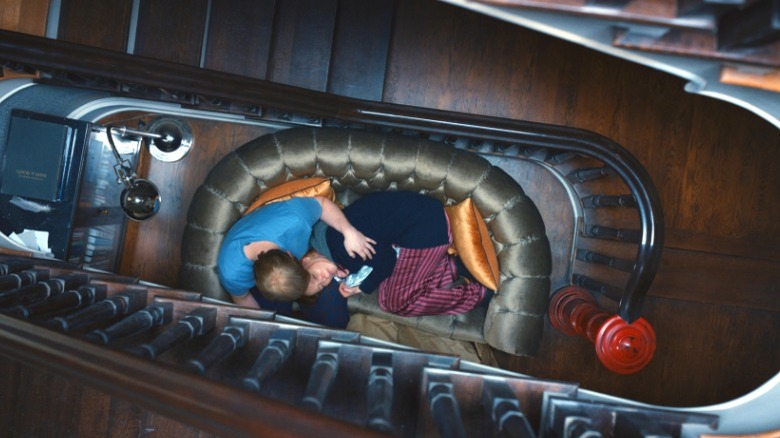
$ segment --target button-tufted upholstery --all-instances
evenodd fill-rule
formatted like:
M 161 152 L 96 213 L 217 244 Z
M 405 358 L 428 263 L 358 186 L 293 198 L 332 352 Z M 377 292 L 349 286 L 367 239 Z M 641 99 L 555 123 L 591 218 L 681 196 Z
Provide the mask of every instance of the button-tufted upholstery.
M 257 196 L 270 187 L 289 180 L 316 176 L 329 177 L 341 203 L 348 204 L 361 195 L 372 191 L 397 190 L 417 191 L 451 204 L 470 196 L 488 225 L 499 260 L 501 276 L 499 288 L 487 310 L 480 307 L 464 315 L 450 316 L 400 317 L 382 312 L 376 302 L 376 294 L 360 295 L 349 300 L 350 311 L 370 313 L 449 338 L 485 343 L 511 354 L 534 355 L 540 344 L 550 289 L 551 254 L 542 219 L 536 207 L 513 178 L 478 155 L 446 145 L 414 137 L 365 131 L 333 128 L 293 128 L 260 137 L 242 146 L 221 160 L 198 189 L 189 208 L 182 244 L 182 263 L 179 280 L 179 287 L 201 292 L 210 297 L 230 301 L 229 296 L 219 283 L 216 267 L 218 250 L 227 231 Z

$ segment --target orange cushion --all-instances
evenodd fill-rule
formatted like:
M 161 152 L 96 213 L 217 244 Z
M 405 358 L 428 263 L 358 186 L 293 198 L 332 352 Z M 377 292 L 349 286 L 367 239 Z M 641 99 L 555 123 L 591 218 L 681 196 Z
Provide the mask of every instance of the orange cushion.
M 335 192 L 332 187 L 329 179 L 320 177 L 307 178 L 291 180 L 268 189 L 257 197 L 243 214 L 245 215 L 258 208 L 266 204 L 290 199 L 294 197 L 308 197 L 321 196 L 329 199 L 335 201 Z
M 499 276 L 499 268 L 497 256 L 485 222 L 470 197 L 458 203 L 444 208 L 449 218 L 453 237 L 453 244 L 455 251 L 459 256 L 468 270 L 481 284 L 494 291 L 498 290 Z

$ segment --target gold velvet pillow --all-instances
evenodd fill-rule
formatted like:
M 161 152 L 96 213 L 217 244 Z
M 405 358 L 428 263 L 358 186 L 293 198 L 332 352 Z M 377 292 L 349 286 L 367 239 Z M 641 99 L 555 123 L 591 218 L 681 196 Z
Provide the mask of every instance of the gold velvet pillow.
M 499 276 L 499 268 L 497 256 L 494 248 L 485 222 L 470 197 L 458 203 L 450 206 L 444 206 L 450 221 L 451 230 L 453 235 L 453 244 L 455 251 L 459 256 L 468 270 L 481 284 L 494 291 L 498 290 Z
M 266 204 L 290 199 L 294 197 L 308 197 L 321 196 L 329 199 L 335 202 L 335 192 L 332 187 L 329 179 L 320 177 L 315 177 L 301 179 L 291 180 L 270 188 L 257 197 L 243 214 L 245 215 L 258 208 Z

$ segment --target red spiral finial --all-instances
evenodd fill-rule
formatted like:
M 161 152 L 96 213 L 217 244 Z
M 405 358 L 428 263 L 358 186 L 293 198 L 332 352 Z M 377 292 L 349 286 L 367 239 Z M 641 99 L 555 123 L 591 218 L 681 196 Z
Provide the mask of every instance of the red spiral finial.
M 611 316 L 599 308 L 595 300 L 587 290 L 577 286 L 567 286 L 557 291 L 551 300 L 548 312 L 551 323 L 556 329 L 569 336 L 580 335 L 595 344 L 597 356 L 605 367 L 618 374 L 630 374 L 640 371 L 652 359 L 656 345 L 656 339 L 653 327 L 642 317 L 629 325 L 617 315 Z

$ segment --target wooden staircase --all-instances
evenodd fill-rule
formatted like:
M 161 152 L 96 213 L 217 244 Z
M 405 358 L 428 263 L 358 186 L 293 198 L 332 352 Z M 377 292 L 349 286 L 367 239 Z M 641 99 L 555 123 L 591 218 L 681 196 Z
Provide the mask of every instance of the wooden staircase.
M 330 434 L 337 435 L 334 423 L 325 422 L 324 418 L 311 411 L 305 423 L 287 420 L 291 410 L 281 405 L 266 402 L 263 397 L 245 397 L 247 392 L 239 388 L 225 390 L 221 384 L 193 373 L 167 373 L 165 364 L 105 348 L 53 330 L 32 327 L 19 319 L 1 318 L 6 337 L 15 332 L 36 342 L 21 343 L 20 336 L 3 345 L 8 345 L 3 351 L 5 358 L 10 355 L 22 362 L 2 365 L 5 377 L 22 376 L 22 382 L 8 387 L 15 389 L 6 392 L 4 406 L 14 406 L 14 411 L 6 410 L 2 416 L 3 422 L 11 420 L 24 425 L 16 430 L 41 430 L 48 427 L 66 430 L 63 425 L 73 428 L 90 424 L 88 419 L 81 419 L 81 406 L 90 406 L 96 415 L 103 415 L 111 408 L 112 415 L 122 414 L 116 419 L 99 423 L 140 433 L 145 430 L 139 426 L 167 430 L 168 422 L 147 412 L 139 413 L 137 408 L 118 402 L 114 398 L 96 397 L 93 390 L 74 390 L 70 382 L 61 378 L 46 376 L 43 385 L 36 385 L 31 375 L 36 374 L 39 367 L 46 367 L 61 376 L 77 378 L 108 391 L 188 424 L 198 424 L 205 430 L 217 430 L 220 435 L 238 435 L 240 430 L 246 435 L 250 424 L 252 433 L 259 434 L 261 430 L 314 435 L 328 429 Z M 114 70 L 120 74 L 114 75 L 108 64 L 116 59 L 101 53 L 97 54 L 106 61 L 102 67 L 91 64 L 89 69 L 76 72 L 61 67 L 65 65 L 75 66 L 81 58 L 71 57 L 67 60 L 59 59 L 57 51 L 44 51 L 43 58 L 51 58 L 55 63 L 42 65 L 41 70 L 35 68 L 36 63 L 12 62 L 5 59 L 7 66 L 38 75 L 43 71 L 44 81 L 53 78 L 71 86 L 95 86 L 119 96 L 143 97 L 176 102 L 189 107 L 245 114 L 247 120 L 269 116 L 274 105 L 264 106 L 266 102 L 283 101 L 279 96 L 285 94 L 294 107 L 321 110 L 322 106 L 308 104 L 316 99 L 307 94 L 304 99 L 294 90 L 280 90 L 243 85 L 254 85 L 251 81 L 225 81 L 223 76 L 208 76 L 212 81 L 204 81 L 192 74 L 193 70 L 160 70 L 161 64 L 142 62 L 152 60 L 147 54 L 138 57 L 143 65 L 151 68 L 134 70 L 132 65 L 114 64 L 122 67 Z M 133 4 L 144 4 L 139 1 L 82 3 L 84 7 L 71 9 L 72 20 L 82 20 L 81 36 L 77 26 L 70 30 L 74 41 L 94 47 L 117 45 L 113 50 L 117 53 L 127 53 L 131 37 L 125 30 L 115 32 L 119 37 L 112 40 L 113 31 L 122 28 L 118 23 L 137 24 L 139 15 L 132 16 Z M 178 35 L 172 18 L 167 22 L 161 20 L 160 26 L 167 30 L 159 30 L 156 44 L 173 43 L 179 45 L 179 51 L 188 49 L 184 29 Z M 442 132 L 440 125 L 427 122 L 415 127 L 401 123 L 396 119 L 376 117 L 376 111 L 358 121 L 368 123 L 378 120 L 397 129 L 417 132 L 423 127 Z M 319 123 L 318 119 L 291 111 L 276 111 L 283 116 L 275 120 L 287 120 L 297 123 Z M 91 22 L 82 16 L 94 10 L 112 9 L 119 4 L 129 5 L 126 10 L 119 8 L 120 14 L 110 20 L 105 20 L 106 15 L 96 14 Z M 60 420 L 49 425 L 24 412 L 44 411 Z M 265 68 L 254 68 L 252 60 L 246 59 L 245 50 L 236 50 L 243 56 L 234 62 L 248 64 L 247 71 L 269 71 Z M 212 58 L 210 68 L 228 72 L 233 63 L 226 60 L 221 64 Z M 344 121 L 335 116 L 340 106 L 328 102 L 324 109 L 333 110 L 331 121 Z M 204 7 L 205 2 L 175 2 L 183 8 Z M 192 90 L 219 90 L 218 97 Z M 592 398 L 593 394 L 579 389 L 577 397 Z M 54 33 L 55 37 L 64 27 L 63 14 Z M 231 2 L 246 8 L 260 2 Z M 254 36 L 252 32 L 241 32 L 237 40 Z M 347 119 L 357 120 L 354 112 L 347 110 Z M 83 402 L 63 404 L 59 401 L 76 399 Z M 181 317 L 174 312 L 171 324 L 177 323 Z M 63 11 L 76 2 L 62 2 Z M 180 402 L 189 407 L 183 411 L 176 409 Z M 189 65 L 195 69 L 201 65 L 199 60 Z M 207 408 L 199 400 L 213 401 Z M 94 398 L 100 398 L 97 407 L 91 405 Z M 186 15 L 185 11 L 173 17 L 177 20 Z M 95 23 L 110 23 L 112 26 L 95 26 Z M 430 115 L 423 113 L 411 114 L 416 117 Z M 89 363 L 98 356 L 100 363 Z M 85 430 L 103 430 L 96 426 Z M 131 41 L 136 42 L 139 36 L 135 34 Z M 112 281 L 121 281 L 121 277 L 114 277 Z M 73 435 L 96 436 L 87 433 Z M 133 377 L 122 376 L 125 371 Z M 335 67 L 331 65 L 329 69 L 332 74 Z M 474 121 L 459 119 L 461 123 Z M 35 354 L 27 354 L 29 347 Z M 666 363 L 663 372 L 668 375 Z M 557 351 L 554 360 L 559 361 Z M 266 415 L 258 421 L 258 415 Z M 198 436 L 197 431 L 189 436 Z M 365 98 L 372 99 L 367 92 Z M 170 79 L 178 74 L 175 81 Z M 267 58 L 260 56 L 254 60 Z M 52 393 L 61 397 L 51 397 Z M 236 82 L 243 86 L 235 87 Z M 368 106 L 372 110 L 379 108 Z
M 23 71 L 36 71 L 40 83 L 62 86 L 87 88 L 121 96 L 166 102 L 205 112 L 229 113 L 257 123 L 273 122 L 279 126 L 298 124 L 389 130 L 445 142 L 495 159 L 529 160 L 555 172 L 569 189 L 560 202 L 578 205 L 574 223 L 569 224 L 558 260 L 560 282 L 555 288 L 575 283 L 612 299 L 607 308 L 630 323 L 640 317 L 643 298 L 652 281 L 661 252 L 663 237 L 662 215 L 653 185 L 639 162 L 618 145 L 598 135 L 570 128 L 519 124 L 508 120 L 412 109 L 344 96 L 236 75 L 140 55 L 4 33 L 6 41 L 4 65 Z M 386 32 L 377 37 L 362 40 L 387 49 Z M 549 227 L 557 226 L 558 218 L 545 219 Z M 336 46 L 328 59 L 334 58 L 339 50 Z M 35 56 L 43 51 L 50 53 L 45 57 Z M 280 63 L 270 54 L 271 64 Z
M 463 361 L 457 357 L 423 352 L 362 337 L 356 333 L 314 326 L 265 311 L 247 309 L 205 299 L 200 294 L 143 284 L 137 280 L 89 270 L 71 264 L 0 255 L 0 334 L 3 356 L 99 388 L 113 397 L 138 403 L 141 427 L 150 420 L 140 412 L 156 412 L 177 421 L 166 426 L 167 433 L 178 434 L 194 429 L 221 436 L 255 436 L 262 433 L 308 435 L 319 424 L 328 435 L 370 436 L 377 434 L 396 436 L 516 436 L 520 437 L 549 436 L 681 436 L 681 426 L 698 424 L 715 431 L 718 416 L 652 408 L 578 392 L 578 384 L 535 379 Z M 88 429 L 84 423 L 51 423 L 44 412 L 36 430 L 27 430 L 17 414 L 41 401 L 20 393 L 57 389 L 38 387 L 36 381 L 20 387 L 12 374 L 2 374 L 7 388 L 15 388 L 15 415 L 2 415 L 2 430 L 21 435 L 78 434 Z M 248 415 L 244 408 L 221 414 L 226 399 L 264 409 Z M 109 422 L 111 410 L 89 416 L 95 421 Z M 107 436 L 123 436 L 124 430 L 111 430 Z M 283 408 L 286 418 L 269 418 Z M 213 393 L 208 397 L 198 387 L 206 388 Z M 83 411 L 97 406 L 79 406 Z

